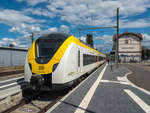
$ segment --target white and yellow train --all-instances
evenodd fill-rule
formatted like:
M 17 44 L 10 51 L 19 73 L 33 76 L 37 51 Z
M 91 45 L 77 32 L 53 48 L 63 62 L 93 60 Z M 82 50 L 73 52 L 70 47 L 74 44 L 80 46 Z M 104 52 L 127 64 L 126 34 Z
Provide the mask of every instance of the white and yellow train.
M 105 62 L 105 58 L 106 56 L 102 53 L 96 50 L 85 44 L 75 37 L 73 35 L 69 36 L 65 34 L 56 33 L 52 33 L 47 35 L 42 36 L 35 41 L 34 42 L 29 49 L 26 59 L 25 64 L 25 82 L 31 86 L 34 90 L 39 90 L 43 89 L 54 90 L 65 88 L 74 84 L 78 79 L 78 78 L 94 69 L 100 65 Z

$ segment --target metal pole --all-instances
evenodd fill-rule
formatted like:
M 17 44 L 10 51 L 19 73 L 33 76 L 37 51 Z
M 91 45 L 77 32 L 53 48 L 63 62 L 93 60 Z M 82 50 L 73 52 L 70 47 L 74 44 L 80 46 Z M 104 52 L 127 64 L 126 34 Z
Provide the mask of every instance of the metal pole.
M 111 71 L 113 71 L 112 68 L 113 70 L 112 65 L 112 54 L 110 59 L 111 67 Z
M 79 29 L 79 40 L 81 39 L 80 35 L 81 37 L 80 33 L 81 34 Z
M 146 59 L 146 46 L 145 48 L 145 61 Z
M 116 32 L 117 30 L 116 39 L 116 46 L 115 59 L 116 67 L 118 67 L 118 59 L 119 61 L 118 57 L 118 53 L 119 41 L 119 8 L 117 8 L 117 21 Z
M 32 34 L 30 36 L 32 43 L 34 42 L 34 33 L 32 31 Z
M 10 66 L 13 66 L 13 62 L 12 58 L 13 56 L 12 55 L 12 51 L 10 51 Z

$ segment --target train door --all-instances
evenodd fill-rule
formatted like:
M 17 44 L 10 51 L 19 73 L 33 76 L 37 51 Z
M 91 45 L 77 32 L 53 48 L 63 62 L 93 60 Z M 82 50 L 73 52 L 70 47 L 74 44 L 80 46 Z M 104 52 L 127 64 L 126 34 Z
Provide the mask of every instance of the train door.
M 81 53 L 79 49 L 78 48 L 78 53 L 77 58 L 78 56 L 77 60 L 78 59 L 77 63 L 78 62 L 77 66 L 78 65 L 77 69 L 77 73 L 80 73 L 81 69 Z

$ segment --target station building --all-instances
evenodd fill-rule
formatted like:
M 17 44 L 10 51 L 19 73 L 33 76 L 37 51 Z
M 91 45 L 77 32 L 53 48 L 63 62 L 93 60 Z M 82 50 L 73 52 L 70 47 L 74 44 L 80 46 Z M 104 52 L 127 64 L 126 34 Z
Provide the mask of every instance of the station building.
M 141 44 L 142 38 L 143 40 L 142 34 L 139 33 L 125 32 L 121 34 L 119 34 L 119 43 L 118 50 L 119 60 L 122 62 L 139 62 L 141 61 L 142 53 L 142 48 Z M 114 48 L 116 44 L 116 35 L 113 36 Z

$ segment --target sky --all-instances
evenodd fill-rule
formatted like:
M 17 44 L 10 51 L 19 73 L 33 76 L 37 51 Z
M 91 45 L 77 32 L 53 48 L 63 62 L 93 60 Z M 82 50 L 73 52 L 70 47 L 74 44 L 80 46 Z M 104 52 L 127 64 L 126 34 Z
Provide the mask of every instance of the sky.
M 102 29 L 82 31 L 79 36 L 77 28 L 97 27 L 116 26 L 116 9 L 119 8 L 119 33 L 128 32 L 141 33 L 143 37 L 143 41 L 142 45 L 150 49 L 150 0 L 0 0 L 0 47 L 6 47 L 10 44 L 14 44 L 16 48 L 29 48 L 31 44 L 30 36 L 33 31 L 34 33 L 34 38 L 36 39 L 41 35 L 53 32 L 61 32 L 69 34 L 74 35 L 78 38 L 84 40 L 87 33 L 93 34 L 94 40 L 94 46 L 101 51 L 106 53 L 111 51 L 113 42 L 111 37 L 116 33 L 116 29 Z

